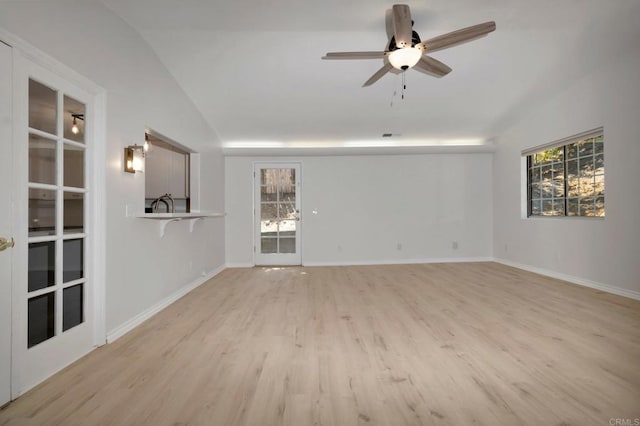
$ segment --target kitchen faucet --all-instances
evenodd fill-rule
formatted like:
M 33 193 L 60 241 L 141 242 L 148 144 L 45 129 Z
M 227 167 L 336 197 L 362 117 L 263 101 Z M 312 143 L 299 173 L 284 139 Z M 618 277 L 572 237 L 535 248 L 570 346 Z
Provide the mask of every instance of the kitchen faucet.
M 167 193 L 157 198 L 151 202 L 152 213 L 158 212 L 158 205 L 162 202 L 165 206 L 167 213 L 175 213 L 175 208 L 174 201 L 171 195 Z

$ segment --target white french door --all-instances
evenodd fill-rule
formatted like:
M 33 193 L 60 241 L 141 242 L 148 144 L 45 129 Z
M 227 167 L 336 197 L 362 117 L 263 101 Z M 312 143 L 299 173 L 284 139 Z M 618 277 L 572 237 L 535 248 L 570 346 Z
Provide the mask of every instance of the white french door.
M 11 118 L 12 114 L 12 79 L 12 49 L 0 41 L 0 196 L 0 224 L 0 407 L 11 399 L 11 303 L 12 265 L 13 251 L 11 242 L 13 237 L 12 214 L 12 140 Z
M 300 210 L 301 168 L 299 163 L 255 163 L 254 168 L 255 243 L 254 248 L 255 253 L 254 258 L 256 265 L 301 265 L 300 235 Z
M 19 55 L 14 55 L 13 90 L 13 142 L 13 177 L 12 190 L 15 207 L 13 222 L 15 241 L 12 263 L 12 337 L 11 398 L 16 397 L 88 352 L 94 347 L 94 289 L 91 266 L 92 226 L 90 155 L 92 149 L 93 97 L 61 77 Z

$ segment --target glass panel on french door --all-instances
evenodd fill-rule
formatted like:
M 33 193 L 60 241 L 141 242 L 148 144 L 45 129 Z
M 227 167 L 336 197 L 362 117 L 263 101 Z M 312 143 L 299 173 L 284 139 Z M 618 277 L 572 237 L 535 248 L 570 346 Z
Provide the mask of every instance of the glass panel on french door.
M 29 191 L 29 237 L 55 235 L 56 231 L 56 191 L 36 188 L 30 188 Z
M 58 103 L 57 98 L 58 92 L 34 80 L 30 79 L 29 82 L 29 127 L 44 132 L 55 135 L 57 132 L 57 107 Z
M 296 205 L 296 176 L 294 168 L 265 168 L 260 170 L 260 250 L 261 254 L 296 253 L 297 210 Z
M 28 346 L 29 348 L 55 336 L 55 293 L 54 291 L 28 299 Z
M 84 277 L 84 239 L 80 238 L 78 239 L 72 239 L 63 241 L 63 283 L 74 281 Z
M 296 207 L 295 203 L 283 202 L 279 202 L 278 207 L 278 218 L 282 220 L 292 219 L 295 220 L 297 213 Z
M 279 253 L 286 254 L 295 253 L 295 238 L 280 238 L 279 241 Z
M 84 298 L 88 291 L 85 266 L 86 195 L 85 160 L 86 150 L 85 131 L 86 109 L 85 104 L 59 91 L 50 88 L 34 80 L 29 80 L 29 207 L 28 292 L 26 298 L 27 313 L 28 349 L 50 339 L 54 340 L 65 331 L 85 322 L 85 303 Z
M 84 193 L 68 192 L 64 192 L 63 219 L 64 234 L 81 233 L 84 231 Z
M 261 202 L 277 202 L 277 169 L 261 169 Z
M 84 148 L 72 144 L 64 143 L 64 186 L 80 188 L 84 187 Z
M 261 208 L 261 219 L 264 220 L 274 220 L 278 218 L 278 204 L 276 203 L 262 203 Z
M 51 139 L 32 134 L 29 134 L 29 182 L 56 185 L 56 141 Z
M 84 137 L 85 133 L 84 128 L 85 105 L 82 103 L 66 95 L 64 97 L 64 115 L 63 119 L 64 131 L 64 138 L 70 140 L 81 143 L 84 143 Z
M 279 238 L 286 238 L 295 237 L 296 233 L 296 226 L 297 222 L 294 220 L 280 220 L 279 225 L 278 234 Z
M 28 249 L 28 291 L 31 292 L 55 285 L 55 241 L 47 241 L 49 242 L 30 243 Z
M 280 202 L 295 202 L 295 169 L 279 169 L 279 181 L 278 198 Z
M 272 254 L 277 253 L 277 238 L 263 237 L 261 239 L 261 253 L 266 254 Z
M 81 283 L 64 289 L 63 292 L 63 331 L 66 331 L 84 322 L 84 287 Z

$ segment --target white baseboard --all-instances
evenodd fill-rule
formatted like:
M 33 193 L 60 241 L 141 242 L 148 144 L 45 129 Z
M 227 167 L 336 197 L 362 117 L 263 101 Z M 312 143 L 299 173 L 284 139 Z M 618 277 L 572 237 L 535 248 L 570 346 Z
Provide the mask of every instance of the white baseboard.
M 637 300 L 640 300 L 640 292 L 635 291 L 609 285 L 569 275 L 546 269 L 519 263 L 504 259 L 496 258 L 493 260 L 498 263 L 531 272 L 569 282 L 570 283 L 579 285 L 626 297 Z
M 485 262 L 491 262 L 495 260 L 491 257 L 468 257 L 464 258 L 438 258 L 416 259 L 392 259 L 372 261 L 323 261 L 317 262 L 313 261 L 309 262 L 303 262 L 303 266 L 361 266 L 384 265 L 418 264 L 433 263 L 462 263 Z
M 255 266 L 254 264 L 250 263 L 227 263 L 226 266 L 226 268 L 251 268 Z
M 107 343 L 111 343 L 130 331 L 142 323 L 167 307 L 179 299 L 204 283 L 226 269 L 226 265 L 221 265 L 221 266 L 197 279 L 189 284 L 183 287 L 159 302 L 107 333 Z

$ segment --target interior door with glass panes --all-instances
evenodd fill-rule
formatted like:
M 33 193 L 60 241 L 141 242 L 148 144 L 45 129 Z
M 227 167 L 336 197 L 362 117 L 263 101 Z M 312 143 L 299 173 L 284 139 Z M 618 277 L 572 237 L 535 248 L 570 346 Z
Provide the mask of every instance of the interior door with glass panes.
M 301 265 L 300 236 L 300 177 L 300 163 L 272 163 L 270 164 L 256 164 L 254 168 L 255 194 L 255 234 L 254 257 L 256 265 Z
M 92 122 L 92 108 L 89 95 L 60 77 L 25 59 L 16 58 L 14 78 L 14 152 L 17 229 L 13 282 L 12 397 L 14 398 L 88 352 L 93 348 L 93 295 L 88 252 L 91 235 L 89 227 L 89 186 L 90 173 L 86 173 L 91 141 L 87 134 Z

